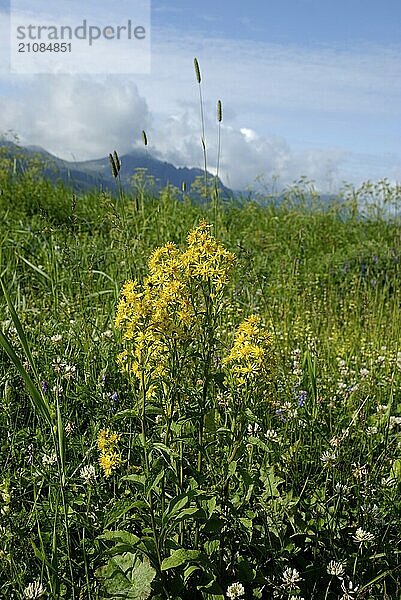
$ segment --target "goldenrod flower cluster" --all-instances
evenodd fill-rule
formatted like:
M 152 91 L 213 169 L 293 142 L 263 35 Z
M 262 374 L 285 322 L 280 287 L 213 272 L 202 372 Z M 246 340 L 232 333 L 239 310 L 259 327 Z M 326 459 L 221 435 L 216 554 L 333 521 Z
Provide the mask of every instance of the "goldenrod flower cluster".
M 228 282 L 228 277 L 235 261 L 235 255 L 226 250 L 216 239 L 211 236 L 209 231 L 210 227 L 205 221 L 201 221 L 198 227 L 190 232 L 187 237 L 188 245 L 188 249 L 182 254 L 181 259 L 182 264 L 188 277 L 198 278 L 204 281 L 211 280 L 212 284 L 218 289 Z
M 144 373 L 151 373 L 153 377 L 163 375 L 168 362 L 172 340 L 184 340 L 190 338 L 197 323 L 199 304 L 196 298 L 196 286 L 206 281 L 210 284 L 210 293 L 217 293 L 228 280 L 229 273 L 235 261 L 235 255 L 227 251 L 210 233 L 210 226 L 203 220 L 200 225 L 188 234 L 188 248 L 183 252 L 174 244 L 170 242 L 154 251 L 148 260 L 148 275 L 141 286 L 135 281 L 127 281 L 122 289 L 115 322 L 116 326 L 122 330 L 126 348 L 119 356 L 119 361 L 124 370 L 132 373 L 140 380 Z
M 266 382 L 270 375 L 272 364 L 272 355 L 271 340 L 270 336 L 263 326 L 260 316 L 252 315 L 237 327 L 234 337 L 234 342 L 231 350 L 227 357 L 223 360 L 223 364 L 227 366 L 230 374 L 236 383 L 241 385 L 257 379 Z
M 106 478 L 111 475 L 112 470 L 116 469 L 122 462 L 121 456 L 118 447 L 118 442 L 120 439 L 120 435 L 107 429 L 100 431 L 98 435 L 98 447 L 100 454 L 99 459 L 99 463 Z

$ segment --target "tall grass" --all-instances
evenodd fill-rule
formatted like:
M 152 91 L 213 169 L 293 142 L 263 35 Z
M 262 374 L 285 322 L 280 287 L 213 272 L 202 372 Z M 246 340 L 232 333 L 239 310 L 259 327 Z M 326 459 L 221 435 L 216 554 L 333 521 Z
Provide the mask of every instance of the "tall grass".
M 0 272 L 4 287 L 1 298 L 0 427 L 2 473 L 0 477 L 0 597 L 8 598 L 37 597 L 61 598 L 232 597 L 261 598 L 398 598 L 401 594 L 399 557 L 401 368 L 400 325 L 400 227 L 396 209 L 382 213 L 383 184 L 358 191 L 365 202 L 361 211 L 356 189 L 329 205 L 310 204 L 305 188 L 295 186 L 285 192 L 281 202 L 218 205 L 219 242 L 236 257 L 236 265 L 217 305 L 214 323 L 203 324 L 169 364 L 179 369 L 161 395 L 147 399 L 143 386 L 120 371 L 116 358 L 123 346 L 114 322 L 121 287 L 127 279 L 143 282 L 148 275 L 148 259 L 154 249 L 172 241 L 184 252 L 187 234 L 203 219 L 210 223 L 215 217 L 216 204 L 183 201 L 180 191 L 169 188 L 154 196 L 142 188 L 143 210 L 136 210 L 134 193 L 121 199 L 95 192 L 76 197 L 66 188 L 53 186 L 28 170 L 17 179 L 6 162 L 1 171 Z M 236 328 L 252 314 L 259 315 L 270 337 L 272 360 L 269 388 L 260 389 L 253 383 L 235 385 L 225 371 Z M 107 429 L 118 434 L 118 463 L 107 478 L 99 462 L 98 433 Z M 170 416 L 161 409 L 173 393 L 178 407 Z M 397 191 L 387 187 L 386 206 L 398 201 Z M 212 318 L 198 299 L 198 319 Z M 366 189 L 376 204 L 371 212 L 366 205 Z

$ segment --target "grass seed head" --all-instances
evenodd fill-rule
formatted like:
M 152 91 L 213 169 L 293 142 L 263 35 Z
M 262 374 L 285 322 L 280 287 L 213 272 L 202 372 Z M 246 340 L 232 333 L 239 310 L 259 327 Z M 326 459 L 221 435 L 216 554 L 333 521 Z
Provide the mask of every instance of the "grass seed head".
M 116 150 L 114 150 L 113 155 L 116 167 L 117 167 L 117 171 L 119 172 L 121 168 L 121 161 L 118 154 Z
M 218 100 L 217 105 L 217 119 L 219 123 L 222 121 L 222 105 L 221 100 Z
M 117 165 L 116 165 L 114 156 L 110 153 L 109 155 L 109 159 L 112 172 L 114 178 L 117 178 L 118 174 L 118 170 Z
M 198 84 L 202 83 L 201 82 L 201 76 L 199 64 L 197 59 L 195 56 L 194 61 L 194 65 L 196 77 Z

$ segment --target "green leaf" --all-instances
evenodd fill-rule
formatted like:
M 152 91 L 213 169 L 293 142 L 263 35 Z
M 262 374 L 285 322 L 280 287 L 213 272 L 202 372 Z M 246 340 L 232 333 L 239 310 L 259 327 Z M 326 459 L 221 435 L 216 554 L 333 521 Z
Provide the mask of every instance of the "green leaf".
M 98 536 L 98 539 L 102 539 L 130 546 L 133 548 L 140 542 L 140 538 L 132 533 L 125 531 L 105 531 L 102 535 Z
M 141 560 L 134 554 L 128 552 L 115 556 L 109 560 L 108 564 L 97 570 L 95 574 L 101 581 L 103 587 L 109 598 L 113 599 L 124 598 L 128 600 L 147 600 L 151 594 L 151 585 L 156 573 L 155 569 L 151 566 L 147 560 Z
M 390 472 L 390 477 L 391 477 L 400 481 L 401 479 L 401 459 L 395 459 L 393 463 Z
M 178 567 L 182 565 L 191 561 L 196 561 L 202 559 L 202 553 L 196 550 L 190 550 L 180 549 L 173 552 L 170 556 L 163 560 L 161 567 L 161 570 L 166 570 Z
M 144 475 L 131 474 L 122 478 L 124 481 L 128 481 L 133 483 L 138 484 L 143 487 L 145 487 L 146 483 L 146 476 Z
M 189 565 L 184 571 L 184 584 L 186 584 L 188 580 L 194 572 L 195 572 L 201 569 L 200 568 L 198 565 Z
M 118 502 L 116 506 L 114 506 L 107 516 L 105 523 L 106 528 L 113 524 L 118 519 L 123 516 L 128 512 L 133 509 L 137 507 L 137 503 L 129 500 L 124 499 L 124 500 Z

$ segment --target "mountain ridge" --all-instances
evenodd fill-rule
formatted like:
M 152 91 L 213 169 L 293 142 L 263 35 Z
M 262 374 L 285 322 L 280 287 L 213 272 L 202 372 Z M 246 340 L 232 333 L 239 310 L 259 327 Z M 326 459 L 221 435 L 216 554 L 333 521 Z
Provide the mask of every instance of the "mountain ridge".
M 35 157 L 43 160 L 43 174 L 52 181 L 61 181 L 65 184 L 70 186 L 77 192 L 84 192 L 96 188 L 116 194 L 116 183 L 111 170 L 109 157 L 80 161 L 69 161 L 59 158 L 40 146 L 31 145 L 23 146 L 11 141 L 3 140 L 0 144 L 3 154 L 16 160 L 16 168 L 23 168 Z M 181 189 L 184 182 L 187 190 L 190 190 L 195 181 L 204 177 L 204 171 L 198 168 L 184 167 L 177 167 L 169 162 L 161 160 L 142 150 L 135 149 L 120 156 L 121 164 L 120 178 L 122 187 L 126 190 L 132 189 L 132 177 L 140 170 L 145 169 L 146 176 L 153 177 L 155 189 L 160 190 L 169 184 Z M 234 193 L 218 179 L 218 185 L 220 192 L 229 196 Z M 214 181 L 214 176 L 208 172 L 208 181 Z

